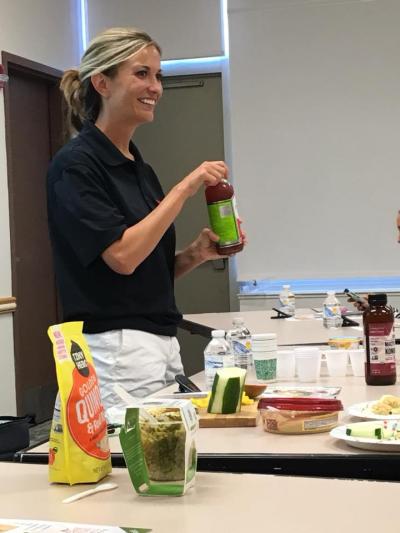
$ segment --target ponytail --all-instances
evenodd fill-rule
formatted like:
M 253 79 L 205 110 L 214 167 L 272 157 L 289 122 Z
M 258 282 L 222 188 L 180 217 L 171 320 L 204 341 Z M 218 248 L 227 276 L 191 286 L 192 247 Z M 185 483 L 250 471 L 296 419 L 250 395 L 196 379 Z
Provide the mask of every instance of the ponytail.
M 84 112 L 83 89 L 82 83 L 79 78 L 79 71 L 76 69 L 68 69 L 64 74 L 61 80 L 60 89 L 63 93 L 67 105 L 66 106 L 65 117 L 67 133 L 72 134 L 81 130 L 84 118 Z

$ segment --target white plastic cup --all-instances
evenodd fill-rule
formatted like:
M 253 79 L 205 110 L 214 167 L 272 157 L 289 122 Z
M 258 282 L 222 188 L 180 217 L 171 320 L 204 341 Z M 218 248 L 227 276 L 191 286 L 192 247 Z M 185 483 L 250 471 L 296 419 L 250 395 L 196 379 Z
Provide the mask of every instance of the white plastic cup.
M 339 350 L 335 349 L 333 350 L 328 350 L 325 352 L 327 361 L 328 372 L 331 377 L 342 377 L 346 376 L 348 360 L 348 350 Z
M 295 354 L 294 350 L 286 350 L 282 351 L 278 351 L 277 356 L 277 378 L 284 380 L 290 380 L 294 378 L 295 374 Z
M 276 352 L 277 350 L 277 345 L 263 346 L 255 346 L 253 343 L 252 347 L 252 351 L 255 352 Z
M 269 333 L 263 333 L 259 334 L 252 335 L 252 351 L 277 351 L 277 335 Z
M 366 357 L 364 349 L 358 349 L 354 350 L 349 350 L 350 359 L 353 373 L 354 376 L 363 377 L 365 376 L 365 365 Z
M 315 346 L 301 346 L 303 347 L 298 347 L 294 348 L 295 353 L 296 357 L 298 355 L 312 355 L 318 353 L 320 353 L 320 348 L 319 348 Z
M 265 352 L 257 351 L 253 351 L 253 361 L 257 380 L 263 382 L 271 382 L 276 380 L 277 361 L 277 351 Z
M 320 375 L 321 359 L 321 354 L 318 348 L 311 349 L 306 352 L 295 350 L 295 357 L 298 379 L 301 382 L 316 382 Z

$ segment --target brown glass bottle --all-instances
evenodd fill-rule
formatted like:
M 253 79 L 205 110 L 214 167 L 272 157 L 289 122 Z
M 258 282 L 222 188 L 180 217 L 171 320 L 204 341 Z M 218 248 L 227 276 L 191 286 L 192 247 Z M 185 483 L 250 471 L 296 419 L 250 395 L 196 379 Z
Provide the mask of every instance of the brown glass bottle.
M 366 353 L 365 374 L 365 380 L 368 385 L 394 385 L 396 381 L 395 346 L 394 323 L 394 317 L 392 309 L 387 306 L 387 298 L 386 294 L 371 294 L 368 298 L 369 308 L 365 311 L 363 316 L 364 330 L 364 344 Z
M 205 193 L 208 209 L 209 217 L 211 228 L 220 238 L 216 246 L 217 252 L 221 255 L 228 255 L 233 254 L 242 250 L 243 246 L 239 223 L 236 210 L 234 194 L 234 190 L 231 184 L 227 180 L 223 180 L 215 186 L 210 186 L 205 189 Z

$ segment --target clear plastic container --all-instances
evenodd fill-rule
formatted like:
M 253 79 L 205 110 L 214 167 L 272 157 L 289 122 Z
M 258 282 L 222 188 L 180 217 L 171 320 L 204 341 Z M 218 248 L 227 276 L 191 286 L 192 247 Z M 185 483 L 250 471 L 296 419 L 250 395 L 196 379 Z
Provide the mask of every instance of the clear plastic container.
M 291 434 L 303 434 L 327 432 L 334 428 L 337 425 L 339 412 L 343 410 L 343 405 L 339 400 L 335 399 L 303 398 L 278 398 L 261 398 L 258 405 L 265 431 L 274 433 Z
M 125 422 L 121 429 L 120 436 L 121 446 L 132 483 L 137 493 L 144 496 L 160 495 L 167 496 L 182 496 L 195 480 L 197 457 L 195 442 L 195 434 L 198 428 L 198 419 L 194 407 L 190 401 L 180 400 L 170 400 L 151 398 L 126 409 Z
M 354 349 L 359 349 L 360 347 L 361 337 L 341 337 L 332 337 L 328 340 L 328 344 L 331 349 L 337 349 L 341 350 L 343 349 L 347 350 Z

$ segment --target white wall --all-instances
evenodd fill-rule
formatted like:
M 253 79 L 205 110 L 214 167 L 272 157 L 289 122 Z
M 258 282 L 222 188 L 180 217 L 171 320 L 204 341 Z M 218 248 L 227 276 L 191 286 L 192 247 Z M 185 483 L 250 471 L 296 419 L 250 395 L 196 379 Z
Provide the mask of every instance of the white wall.
M 395 216 L 400 204 L 400 151 L 398 147 L 400 135 L 400 34 L 399 30 L 400 4 L 399 0 L 229 0 L 233 172 L 240 210 L 249 238 L 247 251 L 238 257 L 239 279 L 399 275 L 400 256 L 396 238 Z
M 175 59 L 205 57 L 222 55 L 222 45 L 220 0 L 91 0 L 87 0 L 89 39 L 93 38 L 97 33 L 111 26 L 134 26 L 142 29 L 149 33 L 160 45 L 163 51 L 163 59 Z
M 77 64 L 79 55 L 79 44 L 77 26 L 76 0 L 5 0 L 0 0 L 0 51 L 5 51 L 55 68 L 62 69 Z M 11 263 L 7 171 L 4 114 L 4 100 L 0 92 L 0 284 L 0 296 L 12 296 L 11 279 Z M 12 315 L 0 315 L 1 372 L 0 377 L 0 415 L 16 413 L 13 332 Z

